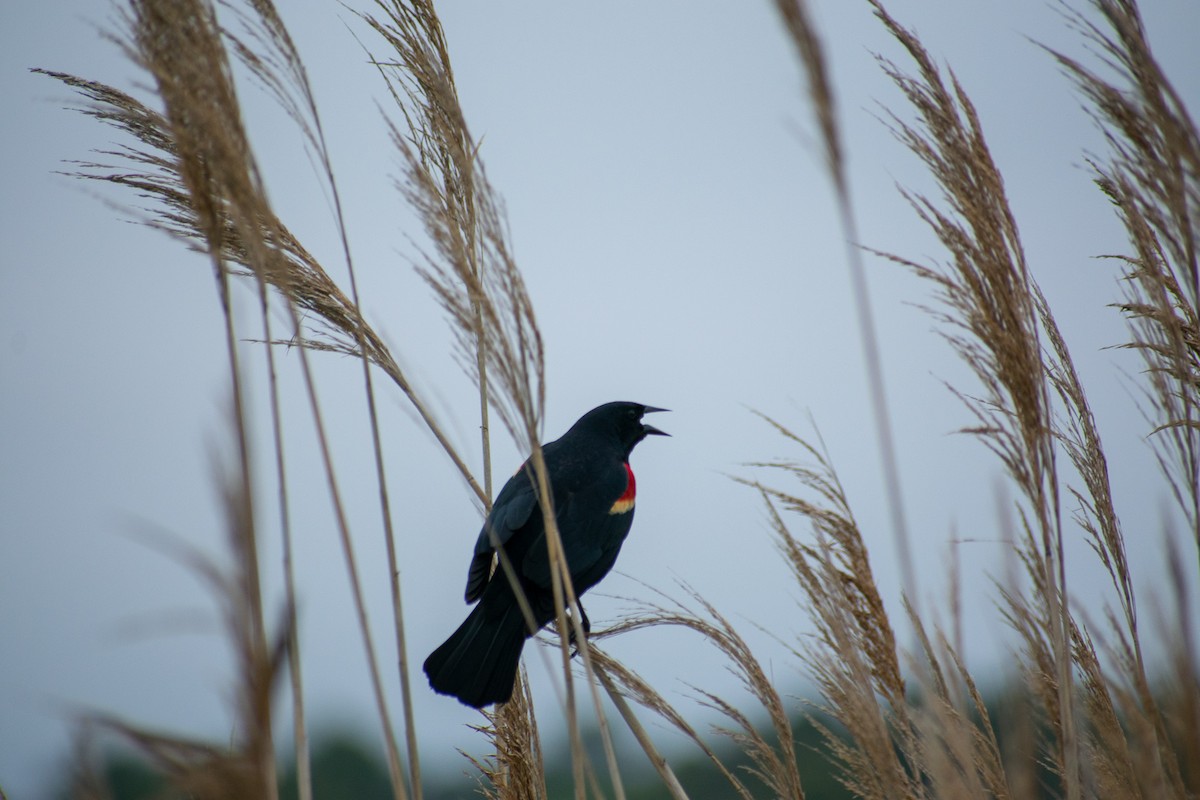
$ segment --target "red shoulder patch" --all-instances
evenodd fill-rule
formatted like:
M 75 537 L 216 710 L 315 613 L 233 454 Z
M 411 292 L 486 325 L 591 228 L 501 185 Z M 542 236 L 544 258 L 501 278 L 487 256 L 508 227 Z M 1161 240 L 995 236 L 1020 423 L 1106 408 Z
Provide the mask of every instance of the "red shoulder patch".
M 627 475 L 627 485 L 625 490 L 609 510 L 609 514 L 613 515 L 627 513 L 634 507 L 636 494 L 636 482 L 633 471 L 628 463 L 624 464 Z

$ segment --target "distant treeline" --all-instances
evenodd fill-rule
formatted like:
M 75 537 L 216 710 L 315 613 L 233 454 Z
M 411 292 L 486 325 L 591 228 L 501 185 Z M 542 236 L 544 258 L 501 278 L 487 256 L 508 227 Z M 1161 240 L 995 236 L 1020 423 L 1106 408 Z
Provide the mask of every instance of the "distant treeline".
M 316 734 L 312 754 L 313 796 L 325 800 L 391 800 L 393 795 L 386 764 L 368 736 L 344 729 Z M 114 800 L 174 800 L 184 795 L 174 792 L 165 777 L 142 758 L 125 750 L 110 752 L 97 760 L 85 781 L 98 795 Z M 808 800 L 850 800 L 854 797 L 839 780 L 820 726 L 837 730 L 837 724 L 826 716 L 798 717 L 793 720 L 798 767 Z M 671 759 L 676 773 L 692 800 L 716 800 L 729 797 L 730 786 L 703 753 L 682 753 Z M 424 795 L 427 800 L 454 800 L 478 796 L 479 773 L 464 757 L 460 767 L 426 765 Z M 627 800 L 669 800 L 670 795 L 637 746 L 625 748 L 621 766 Z M 569 751 L 546 753 L 546 777 L 550 798 L 567 798 L 574 794 Z M 1013 698 L 998 692 L 987 701 L 989 714 L 1003 747 L 1018 747 L 1016 742 L 1005 742 L 1005 730 L 1013 731 L 1004 709 L 1014 707 Z M 745 754 L 722 737 L 713 736 L 713 747 L 729 768 L 752 775 L 754 767 Z M 289 764 L 280 776 L 281 800 L 294 800 L 298 797 L 294 768 Z M 593 765 L 603 765 L 600 737 L 593 727 L 584 732 Z M 771 799 L 773 794 L 760 782 L 752 779 L 746 783 L 756 798 Z M 1039 797 L 1055 797 L 1052 776 L 1045 771 Z M 80 796 L 78 780 L 58 793 L 63 800 Z M 610 789 L 604 769 L 597 769 L 598 779 L 607 793 Z

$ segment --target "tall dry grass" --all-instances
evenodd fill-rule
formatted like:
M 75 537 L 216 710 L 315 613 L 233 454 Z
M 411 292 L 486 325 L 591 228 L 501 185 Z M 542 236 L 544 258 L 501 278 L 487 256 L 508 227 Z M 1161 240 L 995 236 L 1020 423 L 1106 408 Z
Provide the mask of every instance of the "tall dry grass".
M 288 662 L 301 797 L 311 797 L 296 626 L 286 467 L 273 346 L 296 344 L 368 662 L 395 798 L 422 797 L 418 732 L 413 721 L 399 567 L 373 381 L 380 374 L 409 402 L 486 508 L 492 494 L 489 416 L 494 412 L 532 460 L 549 533 L 560 632 L 574 629 L 581 656 L 575 668 L 567 636 L 558 636 L 562 670 L 558 708 L 536 710 L 523 676 L 513 701 L 490 712 L 479 729 L 492 754 L 475 758 L 484 794 L 499 798 L 548 798 L 539 729 L 547 713 L 564 720 L 571 739 L 575 797 L 598 796 L 604 771 L 617 798 L 625 794 L 601 694 L 606 693 L 674 798 L 688 795 L 639 717 L 639 708 L 683 732 L 716 767 L 737 797 L 755 797 L 756 784 L 723 763 L 712 743 L 652 686 L 583 636 L 577 600 L 559 547 L 540 448 L 546 380 L 542 339 L 528 291 L 507 239 L 507 226 L 458 97 L 445 36 L 433 5 L 425 0 L 381 0 L 358 16 L 372 37 L 364 46 L 394 103 L 384 119 L 404 166 L 396 187 L 418 214 L 430 247 L 411 256 L 457 336 L 462 362 L 478 385 L 484 462 L 474 470 L 455 449 L 362 310 L 333 167 L 302 60 L 270 0 L 129 0 L 114 38 L 151 80 L 150 102 L 80 77 L 47 72 L 84 96 L 83 112 L 126 133 L 132 142 L 75 166 L 74 175 L 128 187 L 145 202 L 144 220 L 208 255 L 225 319 L 237 461 L 224 496 L 233 569 L 228 575 L 189 554 L 220 600 L 238 660 L 237 731 L 233 744 L 219 746 L 148 732 L 120 719 L 100 720 L 164 766 L 180 789 L 200 797 L 274 797 L 274 718 L 281 664 Z M 1014 494 L 1011 541 L 1019 570 L 997 589 L 997 610 L 1015 630 L 1021 647 L 1012 664 L 1021 684 L 1003 718 L 994 720 L 946 622 L 919 608 L 878 350 L 836 109 L 821 40 L 803 0 L 776 4 L 805 74 L 845 231 L 894 534 L 900 551 L 905 619 L 892 620 L 873 573 L 871 554 L 827 449 L 767 420 L 798 457 L 755 465 L 744 482 L 761 496 L 778 547 L 818 634 L 791 650 L 816 687 L 827 752 L 846 788 L 863 798 L 1192 797 L 1200 793 L 1200 685 L 1187 598 L 1196 586 L 1195 559 L 1175 558 L 1170 597 L 1183 637 L 1147 630 L 1097 424 L 1065 340 L 1036 281 L 996 163 L 968 91 L 879 0 L 869 2 L 905 60 L 879 59 L 904 101 L 890 115 L 890 127 L 934 179 L 937 195 L 904 194 L 945 250 L 934 263 L 881 252 L 929 285 L 931 315 L 973 375 L 974 385 L 953 389 L 976 422 L 966 430 L 998 458 Z M 1128 234 L 1126 313 L 1132 346 L 1145 360 L 1148 433 L 1193 539 L 1200 546 L 1200 273 L 1197 266 L 1200 142 L 1194 122 L 1152 54 L 1135 2 L 1093 0 L 1091 13 L 1071 12 L 1066 19 L 1107 58 L 1105 75 L 1064 54 L 1053 53 L 1108 136 L 1109 153 L 1091 157 L 1097 180 Z M 398 670 L 393 677 L 382 670 L 308 358 L 321 350 L 360 358 L 387 551 Z M 596 642 L 640 628 L 673 625 L 695 633 L 724 653 L 758 708 L 751 712 L 696 686 L 700 698 L 727 721 L 718 729 L 751 760 L 750 774 L 775 797 L 804 798 L 788 701 L 744 638 L 719 610 L 693 592 L 686 603 L 665 598 L 592 638 Z M 256 166 L 234 86 L 235 61 L 264 85 L 293 120 L 332 192 L 350 291 L 341 288 L 273 213 Z M 267 369 L 288 601 L 276 620 L 264 607 L 247 429 L 256 412 L 245 403 L 246 333 L 236 329 L 229 291 L 234 280 L 249 280 L 257 291 Z M 1065 542 L 1084 536 L 1112 581 L 1109 605 L 1096 614 L 1073 606 Z M 584 751 L 576 707 L 589 701 L 603 727 L 605 764 L 592 764 Z M 394 679 L 402 686 L 405 749 L 393 729 L 384 685 Z M 1166 673 L 1149 666 L 1148 642 L 1168 642 Z M 283 309 L 286 331 L 271 328 L 273 309 Z

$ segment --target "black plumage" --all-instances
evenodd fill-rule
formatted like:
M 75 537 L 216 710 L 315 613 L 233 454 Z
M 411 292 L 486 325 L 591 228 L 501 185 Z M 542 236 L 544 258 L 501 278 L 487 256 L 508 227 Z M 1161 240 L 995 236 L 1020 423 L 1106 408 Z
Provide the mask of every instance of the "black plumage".
M 510 700 L 525 639 L 555 618 L 544 523 L 531 466 L 528 462 L 503 486 L 479 535 L 469 569 L 465 596 L 468 603 L 479 601 L 462 625 L 425 660 L 424 670 L 433 688 L 475 708 Z M 632 525 L 636 484 L 629 462 L 630 451 L 646 436 L 666 434 L 641 420 L 644 414 L 664 410 L 629 402 L 614 402 L 597 407 L 580 418 L 562 437 L 543 446 L 555 517 L 573 586 L 580 597 L 609 572 Z M 535 628 L 531 632 L 509 580 L 501 568 L 491 570 L 498 547 L 507 558 L 534 615 Z M 584 613 L 581 622 L 586 633 L 589 624 Z

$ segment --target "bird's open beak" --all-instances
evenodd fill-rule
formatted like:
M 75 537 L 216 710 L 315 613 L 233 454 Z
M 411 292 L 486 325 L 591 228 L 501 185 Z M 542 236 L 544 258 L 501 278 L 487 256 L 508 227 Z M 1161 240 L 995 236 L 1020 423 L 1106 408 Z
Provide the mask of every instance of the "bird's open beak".
M 643 423 L 643 430 L 645 435 L 654 435 L 669 436 L 671 435 L 649 424 Z M 653 407 L 645 407 L 643 414 L 659 412 L 667 412 L 669 409 Z

